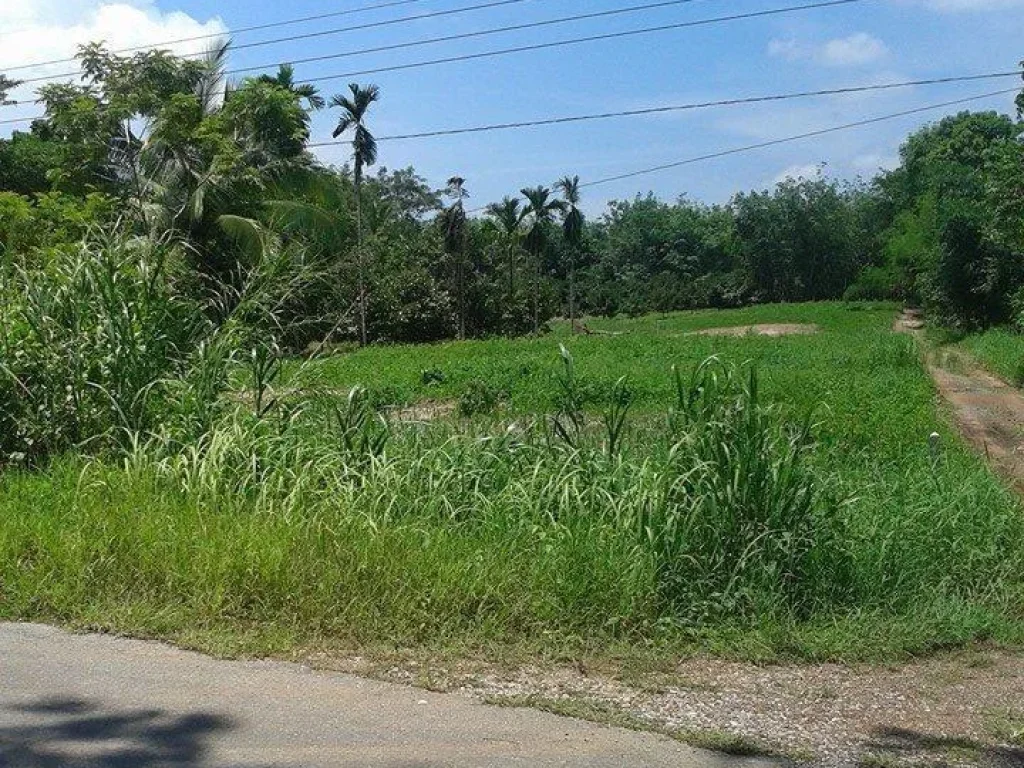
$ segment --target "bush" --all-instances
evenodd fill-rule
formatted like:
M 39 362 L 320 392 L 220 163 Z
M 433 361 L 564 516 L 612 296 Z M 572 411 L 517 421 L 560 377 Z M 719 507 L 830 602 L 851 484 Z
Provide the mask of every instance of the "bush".
M 0 411 L 6 424 L 0 439 L 0 462 L 15 459 L 35 460 L 86 442 L 99 443 L 122 440 L 127 434 L 152 429 L 171 406 L 169 380 L 184 373 L 184 365 L 209 327 L 198 305 L 175 294 L 167 272 L 175 251 L 169 243 L 127 238 L 114 232 L 55 251 L 45 268 L 11 266 L 3 277 L 0 330 Z
M 458 412 L 461 416 L 470 417 L 477 415 L 493 413 L 504 396 L 500 389 L 482 380 L 476 379 L 468 381 L 464 390 L 458 398 Z
M 904 294 L 890 270 L 883 267 L 870 266 L 865 268 L 860 274 L 855 282 L 848 287 L 843 295 L 843 300 L 848 302 L 865 301 L 889 301 L 904 298 Z

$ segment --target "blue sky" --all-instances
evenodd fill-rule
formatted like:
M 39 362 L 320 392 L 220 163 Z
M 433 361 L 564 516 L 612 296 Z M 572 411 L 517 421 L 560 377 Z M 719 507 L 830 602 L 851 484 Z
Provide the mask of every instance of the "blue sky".
M 454 64 L 355 78 L 380 85 L 383 99 L 372 115 L 372 128 L 379 135 L 869 83 L 1014 69 L 1024 54 L 1024 2 L 1017 0 L 864 0 L 859 3 Z M 463 136 L 381 143 L 380 162 L 392 168 L 412 165 L 438 187 L 451 175 L 463 175 L 477 205 L 574 172 L 586 181 L 739 146 L 1017 85 L 1014 79 L 688 112 Z M 84 35 L 102 35 L 119 46 L 376 4 L 377 0 L 296 0 L 286 3 L 257 0 L 141 0 L 117 3 L 100 0 L 5 0 L 0 13 L 0 67 L 64 55 Z M 843 178 L 869 174 L 894 162 L 900 141 L 908 131 L 944 113 L 940 111 L 586 189 L 588 211 L 597 213 L 607 201 L 652 191 L 666 199 L 682 195 L 710 202 L 724 201 L 736 191 L 769 186 L 784 175 L 823 172 Z M 299 79 L 311 79 L 361 69 L 582 36 L 799 5 L 802 0 L 696 0 L 687 4 L 534 30 L 296 66 Z M 236 52 L 230 66 L 250 66 L 640 4 L 651 0 L 530 0 L 510 6 Z M 477 4 L 482 0 L 422 0 L 415 4 L 238 36 L 237 43 Z M 313 140 L 328 140 L 336 117 L 328 112 L 315 117 Z M 976 102 L 970 107 L 1012 110 L 1012 94 Z M 325 162 L 345 162 L 346 147 L 318 149 Z M 344 89 L 348 78 L 321 82 L 327 95 Z M 5 118 L 26 113 L 5 108 Z

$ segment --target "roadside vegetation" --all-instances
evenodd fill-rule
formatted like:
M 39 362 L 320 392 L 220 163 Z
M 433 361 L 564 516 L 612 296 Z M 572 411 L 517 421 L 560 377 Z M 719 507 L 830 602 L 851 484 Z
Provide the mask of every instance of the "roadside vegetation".
M 380 91 L 355 84 L 328 103 L 341 111 L 336 133 L 353 144 L 352 168 L 323 168 L 306 149 L 310 112 L 328 101 L 283 71 L 221 88 L 225 48 L 197 63 L 154 52 L 123 59 L 93 45 L 81 52 L 86 84 L 43 87 L 47 118 L 0 144 L 0 617 L 65 623 L 255 649 L 425 647 L 521 649 L 545 653 L 671 654 L 704 651 L 759 658 L 888 658 L 977 640 L 1022 641 L 1024 519 L 1019 501 L 956 436 L 939 409 L 913 339 L 890 332 L 898 302 L 920 303 L 937 322 L 966 333 L 1018 320 L 1020 286 L 1020 124 L 991 113 L 953 116 L 908 138 L 899 168 L 863 185 L 795 179 L 714 207 L 646 198 L 614 203 L 598 222 L 582 219 L 579 178 L 526 189 L 475 218 L 465 209 L 468 180 L 453 174 L 444 190 L 432 190 L 412 170 L 367 172 L 378 160 L 371 115 Z M 803 323 L 814 333 L 782 337 L 698 335 L 695 330 L 762 323 Z

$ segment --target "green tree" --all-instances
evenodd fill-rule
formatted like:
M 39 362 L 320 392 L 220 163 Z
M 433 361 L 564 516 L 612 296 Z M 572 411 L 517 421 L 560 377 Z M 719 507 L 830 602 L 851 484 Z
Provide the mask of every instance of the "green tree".
M 340 108 L 342 112 L 332 137 L 337 138 L 352 128 L 353 133 L 352 144 L 353 153 L 358 261 L 358 286 L 361 344 L 367 345 L 366 319 L 367 315 L 366 270 L 362 226 L 362 185 L 364 168 L 375 164 L 377 157 L 377 141 L 366 126 L 366 119 L 370 106 L 380 98 L 379 88 L 375 85 L 364 87 L 352 82 L 349 86 L 351 96 L 336 94 L 331 101 L 331 106 Z
M 551 198 L 551 189 L 542 186 L 531 188 L 523 188 L 520 193 L 527 199 L 524 218 L 527 223 L 525 242 L 526 249 L 531 256 L 533 271 L 533 289 L 532 293 L 533 313 L 533 330 L 535 334 L 539 332 L 540 322 L 540 275 L 542 267 L 542 256 L 547 243 L 548 233 L 554 222 L 554 216 L 564 210 L 564 203 L 560 200 Z
M 40 124 L 28 132 L 15 131 L 9 139 L 0 139 L 0 190 L 15 192 L 19 194 L 28 195 L 46 192 L 51 188 L 50 175 L 51 169 L 58 169 L 63 165 L 65 153 L 63 145 L 59 142 L 46 138 L 46 124 Z
M 755 192 L 737 195 L 732 202 L 743 257 L 751 287 L 762 300 L 779 302 L 831 299 L 839 298 L 862 267 L 857 253 L 853 213 L 843 189 L 835 182 L 822 178 L 812 179 L 787 179 L 770 192 Z
M 50 83 L 39 89 L 39 96 L 44 106 L 50 137 L 61 142 L 65 148 L 64 163 L 54 174 L 55 185 L 67 191 L 105 190 L 125 198 L 142 220 L 147 219 L 143 206 L 147 195 L 146 184 L 140 166 L 140 156 L 150 137 L 149 132 L 169 105 L 180 106 L 182 97 L 197 93 L 211 82 L 211 68 L 218 69 L 226 55 L 227 43 L 221 43 L 213 47 L 209 56 L 196 60 L 179 58 L 166 51 L 149 51 L 123 57 L 110 52 L 100 43 L 80 47 L 78 57 L 82 73 L 82 83 Z M 217 98 L 217 89 L 211 88 L 203 97 L 210 100 Z
M 578 208 L 581 197 L 579 176 L 564 177 L 556 183 L 556 188 L 562 193 L 563 209 L 563 232 L 568 254 L 568 295 L 569 315 L 571 332 L 576 333 L 576 265 L 582 245 L 585 221 L 582 211 Z

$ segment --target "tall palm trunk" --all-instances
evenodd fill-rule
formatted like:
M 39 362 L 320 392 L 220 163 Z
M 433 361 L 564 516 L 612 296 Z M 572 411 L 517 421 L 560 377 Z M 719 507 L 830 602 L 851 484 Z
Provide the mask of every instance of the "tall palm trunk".
M 465 271 L 464 256 L 461 250 L 457 255 L 456 272 L 456 276 L 458 296 L 458 310 L 459 318 L 458 339 L 461 341 L 466 339 L 465 330 L 466 326 L 465 319 L 466 308 L 465 291 Z
M 576 330 L 575 307 L 575 254 L 573 250 L 570 250 L 569 259 L 569 272 L 568 276 L 569 284 L 569 296 L 568 298 L 569 304 L 570 333 L 575 334 Z
M 514 303 L 514 279 L 515 257 L 515 244 L 511 242 L 508 246 L 508 288 L 507 311 L 511 314 Z
M 533 307 L 533 329 L 535 335 L 539 333 L 539 292 L 541 267 L 539 254 L 535 254 L 534 263 Z
M 360 319 L 361 346 L 367 346 L 367 308 L 365 282 L 365 260 L 364 256 L 361 205 L 361 196 L 362 174 L 361 163 L 357 158 L 354 176 L 356 203 L 357 243 L 357 266 L 358 300 Z

